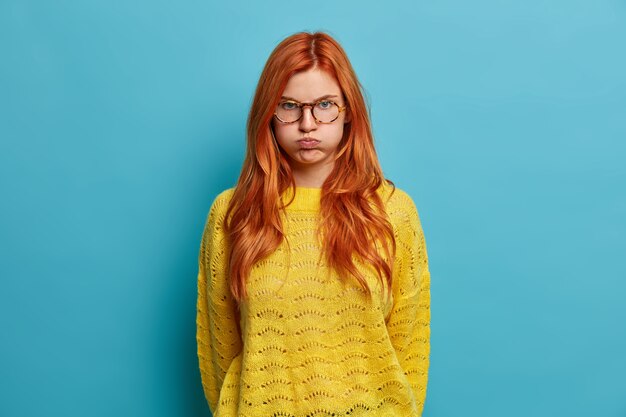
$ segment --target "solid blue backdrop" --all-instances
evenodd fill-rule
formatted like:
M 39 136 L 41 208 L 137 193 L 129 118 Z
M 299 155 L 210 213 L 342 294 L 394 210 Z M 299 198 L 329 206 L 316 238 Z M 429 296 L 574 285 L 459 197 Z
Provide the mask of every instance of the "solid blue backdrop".
M 368 95 L 378 153 L 386 176 L 414 197 L 426 235 L 432 279 L 432 354 L 425 417 L 626 416 L 626 269 L 624 258 L 626 251 L 626 2 L 615 0 L 375 2 L 349 2 L 54 1 L 3 0 L 0 4 L 0 328 L 0 416 L 90 416 L 209 416 L 197 369 L 195 326 L 197 255 L 204 222 L 214 196 L 237 181 L 245 147 L 245 122 L 258 77 L 270 52 L 282 38 L 301 30 L 326 30 L 343 44 Z

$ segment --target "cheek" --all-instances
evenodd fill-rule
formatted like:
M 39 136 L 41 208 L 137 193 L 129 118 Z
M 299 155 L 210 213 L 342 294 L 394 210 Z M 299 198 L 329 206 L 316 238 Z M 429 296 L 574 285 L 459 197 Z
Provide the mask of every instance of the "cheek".
M 333 126 L 332 132 L 329 132 L 329 139 L 332 138 L 332 142 L 336 144 L 338 144 L 341 140 L 343 136 L 344 132 L 344 125 L 342 124 L 338 124 L 337 126 Z
M 294 141 L 294 133 L 290 131 L 289 127 L 283 126 L 274 126 L 274 136 L 279 145 L 286 147 L 289 143 Z
M 294 152 L 298 147 L 296 142 L 297 138 L 293 133 L 288 130 L 290 129 L 283 127 L 274 128 L 274 136 L 279 148 L 284 152 L 290 154 Z

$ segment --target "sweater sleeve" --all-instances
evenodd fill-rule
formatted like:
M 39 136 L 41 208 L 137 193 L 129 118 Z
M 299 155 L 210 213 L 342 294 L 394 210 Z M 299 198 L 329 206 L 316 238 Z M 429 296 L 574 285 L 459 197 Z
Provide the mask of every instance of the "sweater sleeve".
M 227 277 L 228 263 L 228 253 L 227 242 L 222 226 L 227 205 L 224 192 L 215 199 L 211 207 L 203 232 L 198 259 L 197 296 L 196 338 L 197 342 L 197 352 L 203 389 L 211 411 L 215 411 L 227 371 L 234 358 L 241 352 L 242 344 L 239 329 L 236 301 L 232 298 Z
M 387 319 L 387 328 L 400 365 L 405 373 L 413 391 L 419 413 L 421 415 L 426 397 L 426 389 L 428 377 L 430 342 L 430 277 L 425 240 L 418 213 L 414 203 L 408 195 L 404 194 L 404 198 L 396 209 L 397 220 L 396 231 L 396 242 L 397 246 L 393 272 L 393 291 L 394 303 Z

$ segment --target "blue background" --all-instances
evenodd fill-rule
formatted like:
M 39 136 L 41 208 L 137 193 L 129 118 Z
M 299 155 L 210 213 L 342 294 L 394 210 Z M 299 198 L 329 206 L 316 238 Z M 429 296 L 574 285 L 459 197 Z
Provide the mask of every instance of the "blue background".
M 268 55 L 281 39 L 300 30 L 326 30 L 343 44 L 367 92 L 378 151 L 385 174 L 414 198 L 425 230 L 432 277 L 432 356 L 425 417 L 626 416 L 626 68 L 626 2 L 622 0 L 488 1 L 340 2 L 78 1 L 0 1 L 0 333 L 0 416 L 209 416 L 197 369 L 195 326 L 197 254 L 204 221 L 214 196 L 236 182 L 243 159 L 246 117 L 258 78 Z

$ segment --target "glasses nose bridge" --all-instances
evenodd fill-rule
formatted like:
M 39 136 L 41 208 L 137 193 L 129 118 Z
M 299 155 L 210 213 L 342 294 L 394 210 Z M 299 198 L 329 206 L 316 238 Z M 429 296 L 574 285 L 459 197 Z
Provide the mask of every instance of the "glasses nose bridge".
M 311 115 L 316 123 L 320 123 L 319 122 L 314 113 L 314 109 L 317 103 L 300 103 L 300 116 L 298 120 L 301 122 L 303 121 L 304 112 L 304 108 L 306 107 L 310 107 L 311 113 Z

